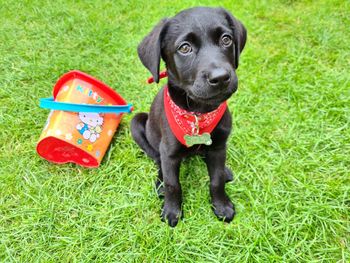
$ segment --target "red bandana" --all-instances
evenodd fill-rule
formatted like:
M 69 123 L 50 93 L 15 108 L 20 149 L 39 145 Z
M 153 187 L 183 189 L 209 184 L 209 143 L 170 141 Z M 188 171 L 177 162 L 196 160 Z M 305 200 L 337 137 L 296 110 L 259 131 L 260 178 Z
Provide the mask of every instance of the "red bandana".
M 226 101 L 219 105 L 219 107 L 213 111 L 207 113 L 203 113 L 189 112 L 177 106 L 174 102 L 170 97 L 167 85 L 164 89 L 164 105 L 167 119 L 169 123 L 171 129 L 176 138 L 185 146 L 189 147 L 192 145 L 188 145 L 184 137 L 185 135 L 194 136 L 202 135 L 204 133 L 210 134 L 214 129 L 217 125 L 226 111 L 227 105 Z

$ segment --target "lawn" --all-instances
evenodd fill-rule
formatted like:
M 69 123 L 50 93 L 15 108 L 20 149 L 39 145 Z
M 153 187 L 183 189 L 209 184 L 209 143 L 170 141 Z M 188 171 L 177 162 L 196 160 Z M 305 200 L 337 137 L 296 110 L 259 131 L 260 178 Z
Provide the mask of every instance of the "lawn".
M 350 7 L 349 1 L 213 1 L 9 1 L 0 0 L 0 248 L 0 262 L 350 262 L 350 253 Z M 181 167 L 181 180 L 183 184 L 184 218 L 175 229 L 160 221 L 161 200 L 157 198 L 153 187 L 157 172 L 155 165 L 141 151 L 131 138 L 129 126 L 133 114 L 125 116 L 100 167 L 96 169 L 85 169 L 72 164 L 54 165 L 40 158 L 34 150 L 49 111 L 38 108 L 38 98 L 50 96 L 54 83 L 64 73 L 73 69 L 82 70 L 102 80 L 114 88 L 135 107 L 135 112 L 148 111 L 151 101 L 165 80 L 158 85 L 146 85 L 145 80 L 150 75 L 140 62 L 136 52 L 137 45 L 159 19 L 176 14 L 180 10 L 196 5 L 223 6 L 235 14 L 248 28 L 248 40 L 237 72 L 240 82 L 238 91 L 229 101 L 229 107 L 234 117 L 233 132 L 229 140 L 227 163 L 235 173 L 235 182 L 227 184 L 226 189 L 237 208 L 237 215 L 232 223 L 228 224 L 218 221 L 210 209 L 209 182 L 205 165 L 199 157 L 186 160 Z

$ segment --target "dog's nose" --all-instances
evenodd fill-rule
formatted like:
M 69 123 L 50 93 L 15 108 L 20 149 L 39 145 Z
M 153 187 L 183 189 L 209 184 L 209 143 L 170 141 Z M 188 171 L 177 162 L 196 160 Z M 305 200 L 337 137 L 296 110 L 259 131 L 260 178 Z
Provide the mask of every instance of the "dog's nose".
M 210 71 L 207 77 L 207 79 L 208 83 L 212 86 L 217 86 L 224 85 L 228 84 L 230 80 L 230 75 L 228 71 L 222 68 L 215 68 L 214 70 Z

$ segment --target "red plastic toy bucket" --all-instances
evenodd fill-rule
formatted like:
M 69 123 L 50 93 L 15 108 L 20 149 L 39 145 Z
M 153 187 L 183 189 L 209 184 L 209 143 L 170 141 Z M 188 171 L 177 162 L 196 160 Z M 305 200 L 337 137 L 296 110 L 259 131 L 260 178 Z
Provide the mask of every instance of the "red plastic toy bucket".
M 52 109 L 46 123 L 37 145 L 37 151 L 40 156 L 51 162 L 58 163 L 65 163 L 70 162 L 78 164 L 85 167 L 98 167 L 122 118 L 124 112 L 132 112 L 132 106 L 127 104 L 125 100 L 117 93 L 105 84 L 86 74 L 76 70 L 67 73 L 59 79 L 54 87 L 52 99 L 41 99 L 41 107 Z

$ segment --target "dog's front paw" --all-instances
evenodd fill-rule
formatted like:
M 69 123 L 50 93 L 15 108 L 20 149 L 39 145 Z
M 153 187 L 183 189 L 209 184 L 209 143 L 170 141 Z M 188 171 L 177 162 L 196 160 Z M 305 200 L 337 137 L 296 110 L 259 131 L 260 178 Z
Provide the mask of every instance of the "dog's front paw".
M 235 213 L 235 209 L 233 203 L 227 198 L 224 199 L 226 200 L 217 200 L 213 201 L 213 210 L 218 219 L 223 220 L 226 222 L 230 222 L 233 220 Z
M 162 211 L 161 217 L 163 222 L 167 221 L 169 225 L 169 226 L 174 227 L 176 226 L 179 220 L 182 216 L 182 214 L 181 209 L 176 206 L 172 206 L 170 205 L 164 204 Z

